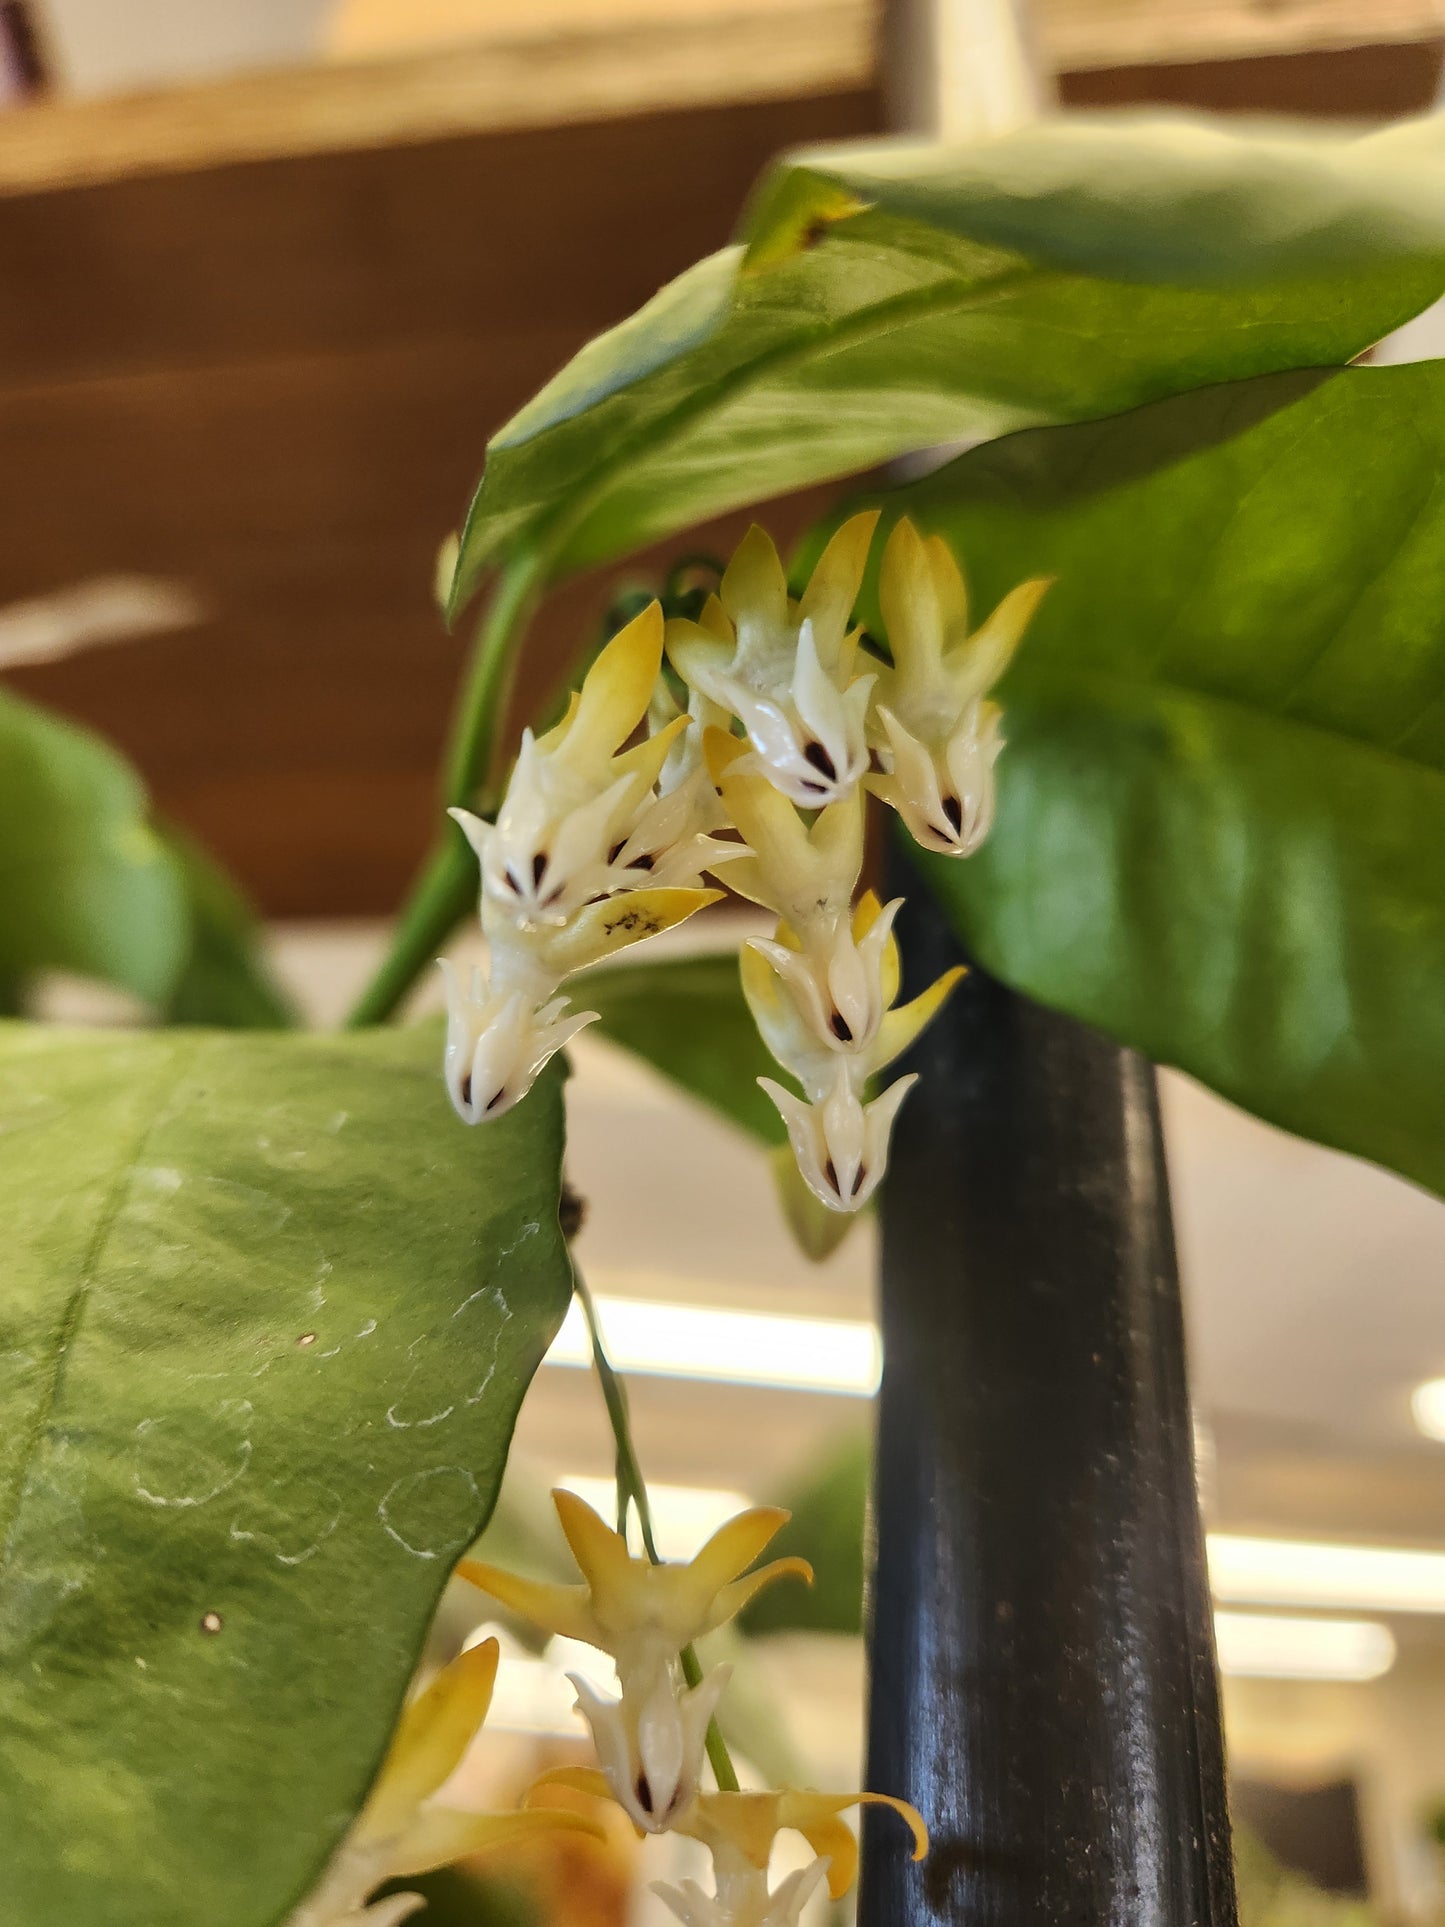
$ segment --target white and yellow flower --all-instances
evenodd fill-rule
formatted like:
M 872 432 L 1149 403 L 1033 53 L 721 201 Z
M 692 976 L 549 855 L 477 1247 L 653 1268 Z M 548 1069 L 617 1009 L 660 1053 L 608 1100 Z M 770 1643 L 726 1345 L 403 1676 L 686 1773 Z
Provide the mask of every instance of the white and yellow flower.
M 690 1562 L 658 1564 L 631 1556 L 625 1541 L 575 1494 L 560 1489 L 552 1493 L 558 1516 L 583 1578 L 573 1586 L 530 1580 L 476 1560 L 462 1560 L 457 1572 L 501 1604 L 553 1634 L 585 1642 L 612 1656 L 622 1696 L 611 1702 L 574 1675 L 581 1708 L 590 1723 L 612 1796 L 646 1831 L 667 1828 L 690 1803 L 700 1784 L 707 1725 L 728 1673 L 719 1668 L 691 1690 L 683 1686 L 677 1664 L 682 1649 L 734 1616 L 765 1586 L 786 1575 L 812 1579 L 811 1567 L 797 1557 L 776 1560 L 754 1571 L 748 1570 L 790 1515 L 777 1508 L 753 1508 L 725 1524 Z
M 708 731 L 705 744 L 709 768 L 728 815 L 748 847 L 749 854 L 729 864 L 727 880 L 736 892 L 762 905 L 803 936 L 829 937 L 848 918 L 863 858 L 863 797 L 860 790 L 821 809 L 810 824 L 768 780 L 746 767 L 744 745 L 722 731 Z
M 667 655 L 691 689 L 742 723 L 752 748 L 747 764 L 801 808 L 819 808 L 850 796 L 868 768 L 867 717 L 874 677 L 856 673 L 860 632 L 850 625 L 877 514 L 868 512 L 852 517 L 833 535 L 800 600 L 790 598 L 782 565 L 770 536 L 754 525 L 732 558 L 715 597 L 710 597 L 698 621 L 676 618 L 666 624 Z
M 437 1799 L 483 1725 L 491 1702 L 498 1662 L 498 1641 L 490 1638 L 454 1659 L 403 1712 L 378 1778 L 352 1829 L 311 1896 L 292 1915 L 287 1927 L 394 1927 L 426 1905 L 422 1895 L 402 1893 L 372 1902 L 369 1897 L 380 1884 L 421 1874 L 524 1836 L 547 1832 L 578 1831 L 605 1838 L 600 1828 L 578 1815 L 555 1808 L 524 1808 L 511 1813 L 489 1814 L 461 1810 Z
M 845 1059 L 835 1059 L 832 1083 L 819 1099 L 806 1103 L 769 1077 L 757 1081 L 781 1114 L 800 1174 L 812 1192 L 830 1211 L 857 1212 L 868 1202 L 886 1172 L 890 1134 L 899 1108 L 918 1078 L 916 1072 L 897 1079 L 878 1097 L 866 1103 Z
M 868 778 L 868 787 L 900 814 L 915 839 L 924 847 L 951 856 L 968 856 L 981 845 L 994 819 L 994 767 L 1003 744 L 1000 708 L 986 698 L 1007 669 L 1051 580 L 1045 577 L 1024 582 L 1008 593 L 977 632 L 969 634 L 967 598 L 962 574 L 947 544 L 939 536 L 923 537 L 906 517 L 897 522 L 884 550 L 879 583 L 880 604 L 893 662 L 878 669 L 870 738 L 884 771 Z
M 709 1895 L 692 1879 L 673 1886 L 655 1882 L 654 1889 L 686 1927 L 794 1927 L 807 1900 L 826 1881 L 830 1899 L 843 1899 L 856 1882 L 859 1860 L 857 1838 L 841 1816 L 852 1806 L 883 1805 L 900 1815 L 912 1835 L 915 1861 L 925 1858 L 929 1844 L 927 1827 L 915 1807 L 891 1796 L 867 1792 L 832 1794 L 784 1787 L 776 1790 L 703 1792 L 679 1818 L 674 1829 L 702 1842 L 712 1855 L 715 1892 Z M 769 1887 L 769 1871 L 777 1835 L 786 1831 L 801 1834 L 815 1855 L 809 1866 L 785 1877 L 775 1889 Z M 559 1783 L 604 1800 L 612 1794 L 608 1778 L 593 1769 L 558 1769 L 543 1776 L 536 1787 Z
M 883 906 L 871 890 L 862 894 L 849 919 L 837 921 L 828 939 L 809 946 L 786 924 L 780 924 L 772 939 L 749 938 L 739 961 L 744 992 L 759 1032 L 775 1059 L 796 1077 L 815 1101 L 832 1087 L 839 1057 L 848 1059 L 862 1081 L 873 1078 L 907 1049 L 928 1024 L 964 973 L 960 966 L 947 971 L 913 1001 L 894 1009 L 901 973 L 899 948 L 891 927 L 902 898 Z

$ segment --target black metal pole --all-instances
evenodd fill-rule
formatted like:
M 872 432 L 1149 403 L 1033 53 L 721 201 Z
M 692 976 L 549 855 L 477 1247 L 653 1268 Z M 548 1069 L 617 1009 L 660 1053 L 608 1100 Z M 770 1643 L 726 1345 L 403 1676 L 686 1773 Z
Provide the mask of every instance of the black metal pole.
M 1211 1619 L 1195 1483 L 1181 1313 L 1153 1071 L 1140 1057 L 1009 992 L 975 968 L 916 1051 L 923 1079 L 902 1109 L 882 1212 L 882 1318 L 885 1350 L 875 1496 L 877 1562 L 871 1604 L 870 1786 L 913 1799 L 933 1828 L 930 1859 L 914 1867 L 878 1813 L 869 1816 L 860 1906 L 861 1927 L 1233 1927 L 1235 1908 Z M 919 879 L 900 864 L 894 888 L 910 895 L 899 932 L 914 989 L 959 957 Z

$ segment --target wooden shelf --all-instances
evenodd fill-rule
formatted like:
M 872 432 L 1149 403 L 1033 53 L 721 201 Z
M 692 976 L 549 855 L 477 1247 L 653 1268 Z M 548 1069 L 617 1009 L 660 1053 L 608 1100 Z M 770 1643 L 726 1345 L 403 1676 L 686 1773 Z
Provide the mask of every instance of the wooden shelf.
M 1361 46 L 1425 42 L 1445 37 L 1445 0 L 1037 0 L 1036 15 L 1041 50 L 1048 66 L 1057 72 L 1292 54 Z
M 386 147 L 454 137 L 599 121 L 652 112 L 849 93 L 870 85 L 875 64 L 873 8 L 869 0 L 781 0 L 767 12 L 723 4 L 663 21 L 624 26 L 501 33 L 485 41 L 409 57 L 317 65 L 144 94 L 35 104 L 0 116 L 0 194 L 15 194 L 157 173 L 192 172 L 231 162 Z

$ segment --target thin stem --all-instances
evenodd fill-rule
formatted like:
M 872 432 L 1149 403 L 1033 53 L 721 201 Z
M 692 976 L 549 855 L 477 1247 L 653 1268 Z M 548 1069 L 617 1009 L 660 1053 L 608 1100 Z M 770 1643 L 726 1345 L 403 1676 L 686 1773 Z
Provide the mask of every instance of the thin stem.
M 628 1503 L 636 1508 L 642 1541 L 647 1556 L 654 1565 L 662 1564 L 656 1546 L 650 1504 L 631 1432 L 626 1389 L 607 1355 L 593 1298 L 583 1276 L 574 1268 L 574 1286 L 588 1329 L 594 1365 L 614 1437 L 619 1498 L 619 1529 L 624 1530 Z M 720 1790 L 737 1792 L 740 1782 L 715 1717 L 710 1721 L 706 1739 L 707 1752 Z M 701 1663 L 694 1647 L 688 1644 L 678 1656 L 687 1685 L 695 1688 L 703 1679 Z
M 507 710 L 520 637 L 539 596 L 546 561 L 534 551 L 519 556 L 501 576 L 477 633 L 466 677 L 458 700 L 444 764 L 444 800 L 449 805 L 480 808 L 484 813 L 495 805 L 494 786 L 499 732 Z M 464 915 L 474 886 L 474 866 L 461 833 L 448 823 L 418 877 L 396 924 L 389 950 L 346 1021 L 350 1029 L 379 1024 L 392 1016 L 422 971 Z
M 547 559 L 531 549 L 516 557 L 500 577 L 479 629 L 457 707 L 445 763 L 445 803 L 465 807 L 475 803 L 477 790 L 487 787 L 494 767 L 499 725 L 505 713 L 513 679 L 517 641 L 538 600 Z

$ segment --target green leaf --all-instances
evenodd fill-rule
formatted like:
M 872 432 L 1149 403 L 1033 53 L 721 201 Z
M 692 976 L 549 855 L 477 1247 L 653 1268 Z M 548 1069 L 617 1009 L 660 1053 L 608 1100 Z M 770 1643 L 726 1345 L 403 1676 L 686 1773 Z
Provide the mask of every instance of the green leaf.
M 770 1547 L 770 1556 L 802 1556 L 814 1569 L 814 1587 L 780 1586 L 766 1589 L 745 1608 L 739 1623 L 750 1636 L 791 1630 L 858 1634 L 862 1629 L 865 1573 L 864 1526 L 872 1462 L 871 1440 L 865 1432 L 836 1443 L 781 1501 L 793 1515 Z
M 40 969 L 66 969 L 116 984 L 151 1002 L 166 997 L 185 954 L 189 925 L 181 881 L 165 848 L 148 824 L 146 796 L 138 778 L 118 756 L 95 737 L 40 708 L 0 691 L 0 961 L 0 979 L 20 979 Z
M 1436 118 L 1365 137 L 1237 134 L 1190 123 L 1059 118 L 1005 137 L 948 149 L 863 144 L 784 160 L 765 178 L 736 247 L 698 263 L 622 325 L 590 344 L 494 438 L 464 532 L 450 607 L 454 616 L 488 570 L 522 548 L 544 555 L 553 574 L 608 560 L 732 507 L 865 468 L 907 450 L 1106 414 L 1222 379 L 1347 360 L 1434 299 L 1445 284 L 1445 134 Z
M 367 1790 L 454 1556 L 474 1539 L 493 1503 L 521 1394 L 567 1306 L 571 1272 L 557 1224 L 562 1129 L 559 1079 L 549 1076 L 518 1110 L 477 1132 L 458 1126 L 442 1094 L 433 1029 L 337 1037 L 199 1032 L 79 1033 L 0 1025 L 0 1219 L 6 1226 L 6 1295 L 0 1322 L 0 1814 L 8 1916 L 31 1927 L 85 1920 L 92 1927 L 273 1927 L 309 1887 Z
M 983 610 L 1027 574 L 1057 576 L 1003 690 L 1006 735 L 997 826 L 970 861 L 926 860 L 926 873 L 975 956 L 1007 982 L 1195 1075 L 1258 1116 L 1445 1189 L 1445 363 L 1267 380 L 1203 392 L 1108 422 L 1028 434 L 974 453 L 889 500 L 955 544 Z
M 759 1075 L 777 1076 L 778 1070 L 759 1036 L 742 993 L 735 951 L 596 969 L 578 980 L 573 995 L 574 1007 L 599 1011 L 598 1033 L 645 1060 L 674 1083 L 767 1145 L 785 1143 L 786 1133 L 776 1109 L 755 1082 Z
M 183 881 L 190 921 L 189 943 L 182 967 L 165 1003 L 163 1018 L 168 1023 L 243 1029 L 283 1029 L 295 1023 L 296 1015 L 261 954 L 257 921 L 248 903 L 230 880 L 193 840 L 172 825 L 161 832 Z

